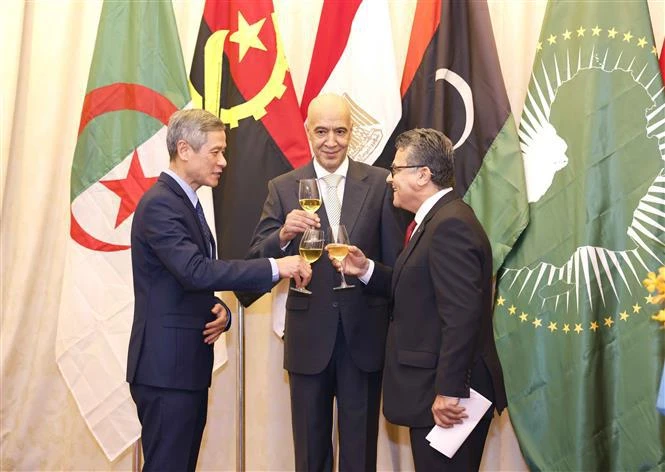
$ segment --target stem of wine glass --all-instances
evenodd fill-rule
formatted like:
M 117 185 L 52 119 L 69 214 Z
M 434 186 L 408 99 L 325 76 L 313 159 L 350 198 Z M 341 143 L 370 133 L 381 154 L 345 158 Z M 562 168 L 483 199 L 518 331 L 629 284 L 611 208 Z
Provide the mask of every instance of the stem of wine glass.
M 341 282 L 340 286 L 342 287 L 346 287 L 347 285 L 344 272 L 345 265 L 344 263 L 346 258 L 344 258 L 343 260 L 342 258 L 341 265 L 342 269 L 340 273 L 341 275 Z

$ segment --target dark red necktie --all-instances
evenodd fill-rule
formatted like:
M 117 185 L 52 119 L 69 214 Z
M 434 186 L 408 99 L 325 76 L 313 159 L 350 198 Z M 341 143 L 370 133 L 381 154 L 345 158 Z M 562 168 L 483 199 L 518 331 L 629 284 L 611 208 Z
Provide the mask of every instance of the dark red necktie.
M 416 226 L 416 224 L 415 220 L 412 220 L 407 227 L 404 242 L 404 247 L 406 247 L 407 246 Z

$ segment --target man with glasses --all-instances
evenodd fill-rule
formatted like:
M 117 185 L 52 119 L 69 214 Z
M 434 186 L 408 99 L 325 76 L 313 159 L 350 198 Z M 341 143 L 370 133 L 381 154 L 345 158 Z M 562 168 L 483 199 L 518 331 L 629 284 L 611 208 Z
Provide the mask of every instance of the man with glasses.
M 383 388 L 384 414 L 389 421 L 409 427 L 412 451 L 417 471 L 478 470 L 494 407 L 490 409 L 451 460 L 428 445 L 426 436 L 435 424 L 447 428 L 455 427 L 468 417 L 458 399 L 469 397 L 471 387 L 490 400 L 499 412 L 507 405 L 501 368 L 493 336 L 491 311 L 492 299 L 492 253 L 487 237 L 471 208 L 464 203 L 454 191 L 453 145 L 441 132 L 431 129 L 414 129 L 401 134 L 396 141 L 396 153 L 388 181 L 394 192 L 393 205 L 415 213 L 414 229 L 393 268 L 367 257 L 356 247 L 351 247 L 345 262 L 345 273 L 359 277 L 369 292 L 391 294 L 393 305 L 387 343 Z

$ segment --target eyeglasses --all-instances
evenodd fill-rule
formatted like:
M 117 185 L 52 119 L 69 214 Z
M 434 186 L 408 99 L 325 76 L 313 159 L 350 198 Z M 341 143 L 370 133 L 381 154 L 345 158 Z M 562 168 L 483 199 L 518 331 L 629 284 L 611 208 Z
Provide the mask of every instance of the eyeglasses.
M 428 167 L 424 165 L 411 165 L 397 166 L 393 164 L 394 165 L 391 165 L 389 169 L 392 177 L 394 177 L 397 172 L 398 171 L 403 169 L 412 168 Z

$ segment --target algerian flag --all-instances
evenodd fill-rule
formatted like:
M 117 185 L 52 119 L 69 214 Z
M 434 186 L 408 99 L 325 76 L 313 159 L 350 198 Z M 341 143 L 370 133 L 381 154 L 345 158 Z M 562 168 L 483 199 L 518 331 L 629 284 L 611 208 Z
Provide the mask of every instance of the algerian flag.
M 88 426 L 109 459 L 113 460 L 139 437 L 140 426 L 125 378 L 127 353 L 134 303 L 129 245 L 132 216 L 140 197 L 154 182 L 169 160 L 165 144 L 166 124 L 170 115 L 187 104 L 189 99 L 186 75 L 171 2 L 126 2 L 109 1 L 103 4 L 93 59 L 91 66 L 71 174 L 71 233 L 58 324 L 56 355 L 59 368 Z M 218 364 L 227 360 L 223 349 L 217 357 Z
M 547 7 L 519 132 L 530 204 L 530 223 L 499 274 L 495 329 L 509 397 L 510 416 L 529 467 L 535 470 L 651 470 L 665 466 L 662 423 L 654 405 L 663 362 L 663 333 L 650 318 L 649 296 L 640 281 L 665 262 L 665 98 L 646 1 L 550 2 Z

